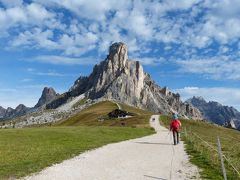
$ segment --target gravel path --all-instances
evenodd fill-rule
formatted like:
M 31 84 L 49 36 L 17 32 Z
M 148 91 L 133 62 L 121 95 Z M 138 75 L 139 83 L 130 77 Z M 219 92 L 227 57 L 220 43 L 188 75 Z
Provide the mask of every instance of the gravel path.
M 151 117 L 150 122 L 151 126 L 155 128 L 156 134 L 137 139 L 120 142 L 121 143 L 110 144 L 94 150 L 83 153 L 76 157 L 50 167 L 32 176 L 27 177 L 23 179 L 36 180 L 149 180 L 158 179 L 162 180 L 195 179 L 199 179 L 198 168 L 189 163 L 187 154 L 184 150 L 183 142 L 176 146 L 172 145 L 171 137 L 167 129 L 161 126 L 160 125 L 158 120 L 159 116 L 155 115 Z

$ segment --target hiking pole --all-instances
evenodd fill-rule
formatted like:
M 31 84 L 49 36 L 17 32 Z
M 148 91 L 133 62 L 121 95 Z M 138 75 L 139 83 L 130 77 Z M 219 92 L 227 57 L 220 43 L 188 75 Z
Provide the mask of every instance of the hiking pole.
M 167 133 L 166 138 L 169 137 L 171 131 L 169 129 L 168 135 Z

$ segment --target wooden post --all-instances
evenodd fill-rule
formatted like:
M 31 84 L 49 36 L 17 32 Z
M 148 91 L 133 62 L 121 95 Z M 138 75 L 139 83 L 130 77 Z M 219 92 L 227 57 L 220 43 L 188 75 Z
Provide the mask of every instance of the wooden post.
M 187 137 L 187 131 L 185 126 L 185 130 L 184 134 L 185 132 L 185 137 Z
M 224 166 L 224 162 L 221 149 L 221 145 L 219 137 L 217 139 L 218 148 L 218 152 L 221 163 L 222 173 L 223 171 L 224 180 L 227 180 L 226 171 Z

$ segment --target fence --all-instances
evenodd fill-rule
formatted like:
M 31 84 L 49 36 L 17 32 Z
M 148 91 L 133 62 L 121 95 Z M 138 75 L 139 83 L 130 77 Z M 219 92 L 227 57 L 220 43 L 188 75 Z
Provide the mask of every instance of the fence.
M 240 173 L 236 167 L 233 164 L 229 158 L 227 158 L 227 156 L 222 153 L 222 149 L 220 140 L 218 137 L 216 140 L 216 145 L 214 142 L 214 145 L 206 141 L 201 137 L 197 134 L 191 131 L 191 129 L 186 129 L 185 127 L 184 131 L 184 135 L 187 140 L 189 140 L 195 150 L 199 152 L 203 156 L 207 158 L 215 167 L 219 167 L 219 172 L 221 166 L 221 171 L 223 175 L 223 179 L 226 180 L 228 175 L 229 178 L 230 176 L 230 179 L 238 180 L 239 179 L 240 180 Z M 217 148 L 216 146 L 217 143 Z M 225 168 L 226 165 L 226 170 Z

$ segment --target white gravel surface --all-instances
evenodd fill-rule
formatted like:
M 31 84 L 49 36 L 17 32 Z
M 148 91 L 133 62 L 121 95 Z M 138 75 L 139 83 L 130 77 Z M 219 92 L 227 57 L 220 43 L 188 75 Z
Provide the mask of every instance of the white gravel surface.
M 184 149 L 182 140 L 179 145 L 175 146 L 172 143 L 171 135 L 169 134 L 168 130 L 160 125 L 158 120 L 159 116 L 155 115 L 150 118 L 151 126 L 155 128 L 156 134 L 137 139 L 120 142 L 121 143 L 110 144 L 94 150 L 83 153 L 78 156 L 47 168 L 40 172 L 31 176 L 22 178 L 28 180 L 145 180 L 158 179 L 163 180 L 194 179 L 199 179 L 199 175 L 197 167 L 189 163 L 188 157 Z

